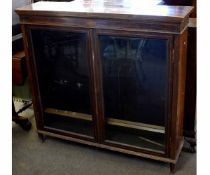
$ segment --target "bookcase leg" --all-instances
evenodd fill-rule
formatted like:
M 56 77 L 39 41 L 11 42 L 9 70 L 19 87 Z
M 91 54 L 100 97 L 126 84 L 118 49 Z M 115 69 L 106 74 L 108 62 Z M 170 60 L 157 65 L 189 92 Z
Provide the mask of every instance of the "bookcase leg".
M 38 134 L 38 135 L 42 142 L 45 142 L 46 138 L 46 135 L 39 133 Z
M 170 171 L 171 173 L 175 173 L 176 165 L 177 164 L 170 163 Z

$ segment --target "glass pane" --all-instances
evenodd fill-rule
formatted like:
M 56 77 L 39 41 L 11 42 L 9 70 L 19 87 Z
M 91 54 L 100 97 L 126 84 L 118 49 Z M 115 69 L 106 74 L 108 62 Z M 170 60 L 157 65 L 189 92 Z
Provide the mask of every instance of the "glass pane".
M 91 122 L 92 118 L 91 114 L 92 114 L 90 99 L 89 78 L 90 80 L 88 59 L 87 40 L 87 33 L 71 33 L 73 32 L 45 29 L 32 29 L 31 33 L 32 37 L 33 44 L 38 77 L 40 93 L 41 93 L 42 104 L 44 107 L 44 111 L 48 113 L 47 117 L 49 113 L 68 117 L 72 117 L 73 112 L 74 121 L 78 117 L 80 122 L 83 115 L 83 119 Z M 44 120 L 49 121 L 45 116 Z M 78 133 L 79 131 L 79 124 L 78 126 Z M 54 120 L 53 116 L 51 120 Z M 65 126 L 63 129 L 65 130 Z
M 108 125 L 117 125 L 120 133 L 120 129 L 131 128 L 141 130 L 141 134 L 145 135 L 145 140 L 148 139 L 154 140 L 151 134 L 147 135 L 144 131 L 158 133 L 160 134 L 160 144 L 164 143 L 164 139 L 162 139 L 165 131 L 165 118 L 166 108 L 167 86 L 167 49 L 168 41 L 165 39 L 143 38 L 137 37 L 124 37 L 100 35 L 99 37 L 103 72 L 103 89 L 104 97 L 105 117 Z M 133 140 L 122 133 L 123 138 L 119 137 L 118 141 L 123 143 L 127 142 L 125 140 L 132 145 L 137 145 L 127 140 Z M 117 132 L 113 132 L 113 138 L 109 136 L 107 139 L 114 140 L 114 134 Z M 125 132 L 129 135 L 130 129 Z M 140 142 L 139 145 L 141 147 Z
M 80 120 L 68 117 L 58 116 L 60 115 L 54 115 L 46 113 L 45 112 L 44 122 L 45 126 L 57 129 L 62 130 L 73 132 L 85 135 L 92 136 L 94 135 L 93 131 L 93 127 L 92 124 L 94 123 L 84 120 Z
M 164 151 L 165 146 L 164 143 L 164 135 L 159 133 L 142 130 L 138 130 L 124 127 L 120 127 L 107 125 L 106 128 L 106 139 L 107 141 L 111 141 L 115 143 L 119 143 L 119 142 L 124 145 L 130 145 L 144 149 L 152 151 L 160 151 L 160 153 L 163 153 Z

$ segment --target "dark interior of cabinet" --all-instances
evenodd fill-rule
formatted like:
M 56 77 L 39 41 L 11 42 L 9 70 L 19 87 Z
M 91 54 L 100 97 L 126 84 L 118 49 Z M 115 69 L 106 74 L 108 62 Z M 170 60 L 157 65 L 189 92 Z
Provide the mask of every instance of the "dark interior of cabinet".
M 105 117 L 111 117 L 133 121 L 164 126 L 165 124 L 165 118 L 167 94 L 167 80 L 166 82 L 167 74 L 167 45 L 168 43 L 166 39 L 152 39 L 128 37 L 99 36 L 103 73 L 103 86 L 105 109 Z
M 125 146 L 148 150 L 157 152 L 164 153 L 165 149 L 165 134 L 163 133 L 159 133 L 142 130 L 138 129 L 134 129 L 130 128 L 122 127 L 107 125 L 105 130 L 106 132 L 106 142 L 110 143 L 114 143 L 119 145 L 123 145 Z
M 106 35 L 98 35 L 100 55 L 97 59 L 101 59 L 103 90 L 102 88 L 104 102 L 103 100 L 105 115 L 105 141 L 112 142 L 152 150 L 165 151 L 165 128 L 167 117 L 167 102 L 168 84 L 167 80 L 168 68 L 168 40 L 159 38 L 134 37 L 130 36 L 125 37 Z M 31 30 L 31 35 L 33 46 L 33 50 L 39 88 L 43 110 L 44 123 L 45 127 L 91 136 L 95 135 L 94 134 L 92 115 L 93 111 L 91 101 L 89 53 L 88 46 L 88 36 L 86 32 L 72 32 L 54 29 L 39 29 L 35 28 Z
M 127 37 L 104 35 L 99 35 L 100 55 L 102 67 L 103 81 L 103 88 L 104 106 L 106 126 L 105 133 L 106 131 L 106 140 L 139 147 L 164 151 L 165 143 L 165 130 L 167 95 L 167 76 L 168 68 L 167 70 L 168 58 L 168 40 L 166 39 L 137 37 Z
M 79 120 L 76 118 L 67 117 L 59 115 L 55 115 L 50 113 L 44 113 L 44 125 L 49 128 L 65 131 L 69 132 L 78 133 L 84 135 L 90 136 L 94 136 L 93 123 L 89 121 L 85 120 Z
M 92 118 L 92 110 L 90 96 L 90 80 L 88 56 L 87 43 L 87 34 L 84 32 L 71 32 L 47 29 L 31 29 L 31 35 L 33 44 L 34 54 L 38 80 L 40 94 L 44 112 L 44 122 L 45 126 L 54 128 L 66 131 L 70 131 L 87 135 L 93 135 Z
M 61 31 L 45 30 L 32 30 L 32 34 L 35 56 L 40 91 L 42 99 L 43 106 L 47 107 L 84 113 L 91 114 L 90 94 L 89 83 L 89 73 L 87 43 L 87 35 L 84 33 L 74 33 Z

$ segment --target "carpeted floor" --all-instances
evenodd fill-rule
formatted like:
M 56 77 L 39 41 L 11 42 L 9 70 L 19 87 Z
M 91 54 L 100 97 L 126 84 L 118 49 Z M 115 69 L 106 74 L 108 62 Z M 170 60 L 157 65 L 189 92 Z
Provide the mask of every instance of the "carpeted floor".
M 28 132 L 23 130 L 20 126 L 13 123 L 12 134 L 13 132 L 13 142 L 12 140 L 13 152 L 12 164 L 13 175 L 166 175 L 170 174 L 169 165 L 161 162 L 145 159 L 110 151 L 90 147 L 83 145 L 52 138 L 48 137 L 44 143 L 39 139 L 37 134 L 32 109 L 29 109 L 21 114 L 24 116 L 28 115 L 33 124 L 32 129 Z M 176 175 L 196 175 L 196 154 L 182 152 L 178 161 Z

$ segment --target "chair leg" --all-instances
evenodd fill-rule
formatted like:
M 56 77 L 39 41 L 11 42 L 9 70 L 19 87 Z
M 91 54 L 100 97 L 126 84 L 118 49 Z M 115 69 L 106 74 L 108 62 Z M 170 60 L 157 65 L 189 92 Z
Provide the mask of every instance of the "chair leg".
M 29 119 L 18 115 L 18 113 L 16 112 L 13 100 L 12 101 L 12 121 L 13 121 L 19 125 L 21 126 L 21 128 L 27 131 L 28 131 L 30 130 L 32 125 L 31 126 L 31 122 L 28 120 Z

